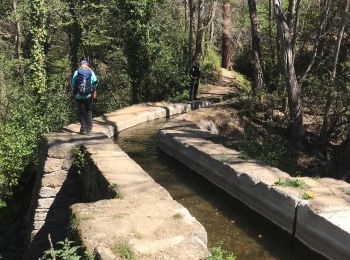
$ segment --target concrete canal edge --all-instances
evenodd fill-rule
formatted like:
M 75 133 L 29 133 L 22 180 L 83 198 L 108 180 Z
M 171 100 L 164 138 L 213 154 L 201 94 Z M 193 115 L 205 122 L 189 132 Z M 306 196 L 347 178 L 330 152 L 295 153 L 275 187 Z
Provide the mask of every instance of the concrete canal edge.
M 159 141 L 159 147 L 165 152 L 174 157 L 234 197 L 238 199 L 257 212 L 270 220 L 314 250 L 331 259 L 343 260 L 350 259 L 350 197 L 345 190 L 350 190 L 350 184 L 345 182 L 327 178 L 313 179 L 305 177 L 301 178 L 309 187 L 308 192 L 315 194 L 313 199 L 305 200 L 301 196 L 305 191 L 298 188 L 276 186 L 275 182 L 280 178 L 291 178 L 288 174 L 277 169 L 253 160 L 241 160 L 239 152 L 225 147 L 216 141 L 218 137 L 202 127 L 196 122 L 184 121 L 181 116 L 172 120 L 161 128 L 158 135 Z
M 73 124 L 65 128 L 64 132 L 47 134 L 43 138 L 40 155 L 39 170 L 34 190 L 31 208 L 28 214 L 29 227 L 28 232 L 28 248 L 24 259 L 39 259 L 43 250 L 49 249 L 48 234 L 50 234 L 54 244 L 67 236 L 66 224 L 70 222 L 70 231 L 74 233 L 84 246 L 90 253 L 94 252 L 99 259 L 117 259 L 116 253 L 119 244 L 132 248 L 135 253 L 137 259 L 203 259 L 208 255 L 207 244 L 207 235 L 203 226 L 180 204 L 172 199 L 169 193 L 160 186 L 154 180 L 110 139 L 115 133 L 144 122 L 187 112 L 193 109 L 210 105 L 207 101 L 179 104 L 164 103 L 150 103 L 132 106 L 94 119 L 93 133 L 86 136 L 76 134 L 79 129 L 79 124 Z M 77 174 L 73 169 L 78 167 L 81 173 Z M 79 157 L 78 163 L 73 161 L 75 156 Z

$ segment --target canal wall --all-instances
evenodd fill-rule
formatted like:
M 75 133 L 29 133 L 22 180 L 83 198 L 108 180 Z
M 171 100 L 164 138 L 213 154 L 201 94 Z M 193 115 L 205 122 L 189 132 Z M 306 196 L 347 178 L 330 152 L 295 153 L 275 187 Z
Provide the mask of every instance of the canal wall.
M 198 102 L 183 104 L 151 103 L 132 106 L 94 119 L 93 133 L 84 136 L 77 134 L 79 130 L 79 124 L 73 124 L 66 127 L 63 132 L 47 134 L 43 137 L 39 161 L 39 169 L 33 194 L 32 204 L 28 214 L 28 246 L 24 259 L 38 259 L 50 246 L 48 238 L 49 233 L 53 244 L 64 239 L 69 233 L 75 234 L 82 244 L 90 253 L 94 253 L 98 259 L 117 259 L 119 246 L 127 246 L 134 251 L 137 259 L 201 259 L 208 255 L 207 245 L 207 235 L 202 225 L 180 204 L 172 199 L 168 192 L 161 187 L 111 140 L 115 133 L 144 122 L 187 112 L 198 107 L 207 106 L 209 102 Z
M 238 199 L 254 210 L 270 220 L 314 250 L 331 259 L 350 259 L 350 184 L 345 182 L 327 178 L 313 179 L 304 177 L 299 179 L 303 180 L 308 186 L 307 190 L 297 188 L 277 186 L 275 183 L 281 178 L 291 178 L 288 174 L 278 169 L 253 160 L 244 160 L 238 151 L 229 149 L 218 143 L 219 137 L 214 127 L 207 127 L 212 124 L 186 121 L 179 117 L 166 124 L 159 132 L 159 146 L 163 151 L 176 158 L 234 197 Z M 310 199 L 303 199 L 305 193 L 311 195 Z

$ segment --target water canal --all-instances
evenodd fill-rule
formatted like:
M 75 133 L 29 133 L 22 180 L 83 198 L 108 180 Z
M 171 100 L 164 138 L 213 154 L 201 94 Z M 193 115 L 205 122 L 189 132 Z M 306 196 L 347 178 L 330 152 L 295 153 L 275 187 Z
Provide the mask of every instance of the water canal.
M 187 208 L 190 212 L 205 228 L 208 234 L 208 247 L 212 247 L 222 240 L 222 248 L 234 254 L 240 259 L 261 259 L 265 260 L 282 259 L 299 259 L 316 260 L 325 259 L 298 242 L 293 243 L 291 236 L 269 221 L 223 191 L 175 159 L 162 152 L 157 146 L 157 130 L 166 123 L 166 119 L 158 119 L 123 131 L 118 134 L 116 141 L 120 147 L 161 185 L 170 193 L 173 198 Z

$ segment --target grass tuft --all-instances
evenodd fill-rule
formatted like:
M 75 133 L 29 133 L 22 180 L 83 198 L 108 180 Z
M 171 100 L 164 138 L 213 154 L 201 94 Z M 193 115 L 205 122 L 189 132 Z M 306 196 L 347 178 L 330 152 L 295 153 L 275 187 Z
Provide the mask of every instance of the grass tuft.
M 77 217 L 74 217 L 74 216 L 70 218 L 69 225 L 68 227 L 69 231 L 74 232 L 77 228 L 81 222 L 81 219 Z
M 311 187 L 304 182 L 304 181 L 297 178 L 293 179 L 289 178 L 279 178 L 274 184 L 278 186 L 293 187 L 304 189 L 307 189 Z
M 177 213 L 173 215 L 173 218 L 176 219 L 181 219 L 182 217 L 183 216 L 179 213 Z
M 135 254 L 132 248 L 126 240 L 122 237 L 118 237 L 115 241 L 115 242 L 112 249 L 113 253 L 124 260 L 132 260 L 136 259 L 135 256 Z
M 350 188 L 344 188 L 343 191 L 344 193 L 350 196 Z
M 223 154 L 219 155 L 213 155 L 213 158 L 221 162 L 228 162 L 232 160 L 232 156 L 228 156 Z
M 118 213 L 113 215 L 112 214 L 112 219 L 121 219 L 125 217 L 126 216 L 128 215 L 125 213 Z
M 209 249 L 209 250 L 211 254 L 210 256 L 205 259 L 207 260 L 234 260 L 237 258 L 233 254 L 228 252 L 225 250 L 221 248 L 221 246 L 223 242 L 221 241 L 220 240 L 217 244 L 217 246 L 215 246 Z

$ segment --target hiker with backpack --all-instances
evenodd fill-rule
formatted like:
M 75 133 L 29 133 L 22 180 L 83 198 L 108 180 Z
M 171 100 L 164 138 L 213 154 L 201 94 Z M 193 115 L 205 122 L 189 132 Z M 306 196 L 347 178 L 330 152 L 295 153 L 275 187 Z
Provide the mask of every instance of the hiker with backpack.
M 192 67 L 190 72 L 191 82 L 189 97 L 190 100 L 196 100 L 197 96 L 198 89 L 201 72 L 200 70 L 200 66 L 198 62 L 196 62 Z
M 78 109 L 81 126 L 80 129 L 80 134 L 84 135 L 92 131 L 92 108 L 93 100 L 96 96 L 96 89 L 98 81 L 94 72 L 90 67 L 87 59 L 82 58 L 79 63 L 79 67 L 74 73 L 72 78 L 71 85 L 74 97 L 78 105 Z

